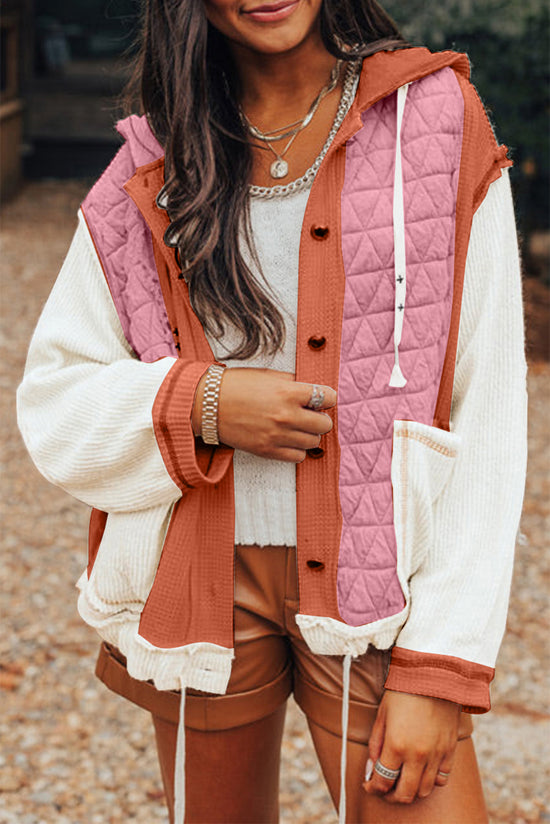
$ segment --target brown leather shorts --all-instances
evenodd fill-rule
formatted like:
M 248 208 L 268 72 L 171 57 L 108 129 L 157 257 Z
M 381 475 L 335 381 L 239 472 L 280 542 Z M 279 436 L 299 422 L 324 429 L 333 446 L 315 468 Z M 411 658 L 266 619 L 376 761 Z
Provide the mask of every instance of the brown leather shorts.
M 199 730 L 224 730 L 251 723 L 271 714 L 293 693 L 297 703 L 311 721 L 339 737 L 341 728 L 342 660 L 340 656 L 315 655 L 308 648 L 295 621 L 298 605 L 298 590 L 295 548 L 282 546 L 236 546 L 234 628 L 235 657 L 226 695 L 219 696 L 188 690 L 185 711 L 186 726 Z M 391 650 L 379 650 L 371 646 L 367 653 L 353 660 L 351 670 L 348 739 L 366 745 L 383 691 L 390 660 Z M 110 689 L 166 721 L 178 724 L 180 691 L 158 691 L 152 682 L 139 681 L 129 676 L 121 652 L 104 642 L 100 649 L 95 672 L 99 679 Z M 471 715 L 462 712 L 458 738 L 468 737 L 473 729 Z

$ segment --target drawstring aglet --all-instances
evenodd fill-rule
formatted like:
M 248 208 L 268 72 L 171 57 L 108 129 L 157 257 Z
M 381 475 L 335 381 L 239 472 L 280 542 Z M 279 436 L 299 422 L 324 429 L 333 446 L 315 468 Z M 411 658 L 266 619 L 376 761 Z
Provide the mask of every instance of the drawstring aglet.
M 395 363 L 392 372 L 388 386 L 392 387 L 403 387 L 407 382 L 400 368 L 399 363 Z
M 389 383 L 388 385 L 391 387 L 404 387 L 407 381 L 402 372 L 399 363 L 398 344 L 395 347 L 395 359 Z

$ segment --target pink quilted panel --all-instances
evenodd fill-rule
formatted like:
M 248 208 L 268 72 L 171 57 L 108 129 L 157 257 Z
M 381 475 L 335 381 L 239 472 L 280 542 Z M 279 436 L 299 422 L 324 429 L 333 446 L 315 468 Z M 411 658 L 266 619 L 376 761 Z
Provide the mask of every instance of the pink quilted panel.
M 150 231 L 136 206 L 122 187 L 133 175 L 137 167 L 161 158 L 164 152 L 153 135 L 145 118 L 134 115 L 119 123 L 116 128 L 126 138 L 126 142 L 84 200 L 82 208 L 102 264 L 125 336 L 141 361 L 151 362 L 166 356 L 177 356 L 157 275 Z
M 383 99 L 363 114 L 363 127 L 346 145 L 346 175 L 341 196 L 342 220 L 342 250 L 346 276 L 338 396 L 338 429 L 341 452 L 339 488 L 343 520 L 338 571 L 338 601 L 340 614 L 347 623 L 356 627 L 401 611 L 405 603 L 396 572 L 396 547 L 390 472 L 394 418 L 432 423 L 449 331 L 453 286 L 455 209 L 463 130 L 463 99 L 453 70 L 447 67 L 412 84 L 407 97 L 402 132 L 407 268 L 407 294 L 399 361 L 408 383 L 400 389 L 387 386 L 393 365 L 394 275 L 392 206 L 396 124 L 396 94 Z

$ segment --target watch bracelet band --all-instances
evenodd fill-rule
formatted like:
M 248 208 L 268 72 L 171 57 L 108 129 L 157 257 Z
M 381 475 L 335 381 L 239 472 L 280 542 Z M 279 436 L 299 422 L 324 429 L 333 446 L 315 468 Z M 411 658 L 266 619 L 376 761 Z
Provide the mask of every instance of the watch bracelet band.
M 223 374 L 226 367 L 218 364 L 212 364 L 207 370 L 202 403 L 201 428 L 201 435 L 202 439 L 206 444 L 213 445 L 219 445 L 218 432 L 218 407 L 220 387 Z

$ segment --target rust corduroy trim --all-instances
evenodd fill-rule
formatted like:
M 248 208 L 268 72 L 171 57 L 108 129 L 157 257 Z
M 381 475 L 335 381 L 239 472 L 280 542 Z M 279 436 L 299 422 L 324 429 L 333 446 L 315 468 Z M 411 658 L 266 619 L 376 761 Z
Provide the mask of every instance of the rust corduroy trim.
M 162 383 L 154 401 L 152 413 L 154 430 L 158 445 L 168 472 L 178 487 L 183 489 L 198 486 L 202 484 L 215 484 L 221 479 L 227 470 L 233 454 L 233 450 L 224 446 L 217 448 L 208 447 L 195 437 L 191 423 L 191 414 L 197 385 L 212 362 L 186 362 L 179 359 L 170 370 Z
M 183 647 L 188 644 L 205 642 L 232 649 L 233 645 L 234 559 L 234 486 L 232 461 L 228 460 L 227 470 L 218 483 L 203 483 L 178 500 L 173 510 L 154 581 L 142 613 L 139 626 L 139 635 L 155 647 L 160 648 Z
M 344 179 L 346 157 L 345 148 L 332 143 L 319 169 L 310 192 L 302 226 L 299 269 L 296 369 L 297 381 L 325 384 L 338 391 L 341 331 L 345 277 L 341 246 L 340 195 Z M 322 437 L 320 449 L 308 451 L 306 459 L 296 468 L 297 557 L 300 597 L 300 610 L 303 614 L 324 616 L 342 621 L 338 608 L 337 593 L 338 556 L 342 525 L 342 518 L 338 489 L 340 454 L 336 408 L 326 410 L 335 423 L 333 429 Z M 325 343 L 321 349 L 313 348 L 307 343 L 312 335 L 323 336 Z
M 166 213 L 157 206 L 156 197 L 164 182 L 164 164 L 162 158 L 138 169 L 124 187 L 140 211 L 151 233 L 154 254 L 166 309 L 179 357 L 161 385 L 153 406 L 153 425 L 161 453 L 171 477 L 184 492 L 173 508 L 155 578 L 141 616 L 139 635 L 156 648 L 173 648 L 204 641 L 231 649 L 233 644 L 234 507 L 233 449 L 226 446 L 210 447 L 194 436 L 191 424 L 191 411 L 198 381 L 215 359 L 198 318 L 192 310 L 185 281 L 181 278 L 173 249 L 166 246 L 163 239 L 169 220 Z M 194 487 L 188 495 L 187 487 Z
M 170 221 L 166 213 L 157 206 L 156 197 L 164 181 L 164 159 L 160 158 L 138 169 L 124 187 L 142 214 L 151 232 L 154 255 L 166 309 L 179 357 L 161 385 L 153 406 L 153 425 L 160 451 L 168 471 L 178 487 L 186 488 L 218 483 L 227 470 L 232 458 L 233 450 L 225 446 L 213 449 L 194 437 L 191 425 L 191 412 L 198 382 L 206 370 L 215 360 L 199 320 L 191 309 L 186 284 L 178 278 L 179 272 L 174 249 L 168 248 L 162 239 Z M 180 339 L 184 341 L 184 352 L 181 351 Z
M 104 532 L 108 516 L 107 513 L 93 507 L 90 517 L 88 535 L 88 554 L 87 577 L 90 578 Z
M 434 426 L 448 431 L 450 427 L 450 418 L 464 279 L 473 215 L 483 200 L 491 183 L 500 177 L 502 169 L 512 165 L 512 161 L 507 158 L 507 146 L 499 146 L 480 98 L 464 71 L 456 70 L 456 77 L 464 99 L 464 126 L 455 223 L 455 253 L 453 299 L 447 346 L 433 422 Z
M 441 698 L 461 704 L 463 711 L 476 714 L 486 713 L 491 708 L 489 687 L 495 672 L 494 668 L 472 662 L 456 657 L 415 651 L 394 646 L 392 652 L 389 673 L 384 685 L 386 689 Z

